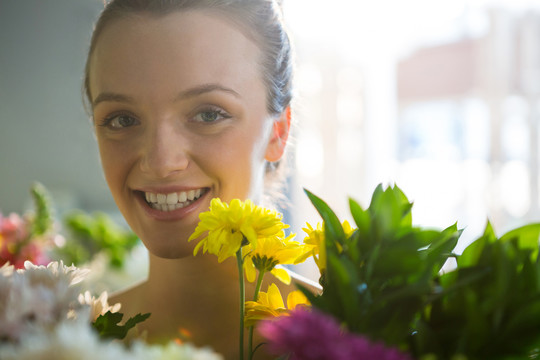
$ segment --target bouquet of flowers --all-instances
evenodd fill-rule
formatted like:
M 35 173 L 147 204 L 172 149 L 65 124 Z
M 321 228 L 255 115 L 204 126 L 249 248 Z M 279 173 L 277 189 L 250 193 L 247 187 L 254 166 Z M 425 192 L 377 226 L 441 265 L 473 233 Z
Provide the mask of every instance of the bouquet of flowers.
M 46 188 L 40 183 L 35 182 L 30 189 L 34 207 L 23 215 L 11 213 L 7 216 L 0 215 L 0 266 L 8 263 L 19 269 L 24 268 L 25 260 L 37 265 L 46 265 L 52 261 L 60 261 L 80 267 L 89 267 L 93 270 L 86 279 L 87 286 L 97 292 L 114 290 L 140 280 L 145 276 L 146 253 L 142 250 L 142 244 L 134 233 L 116 223 L 108 214 L 100 212 L 89 214 L 80 210 L 72 210 L 63 215 L 62 221 L 58 221 L 52 199 Z
M 95 287 L 95 278 L 90 285 L 88 279 L 91 270 L 65 266 L 63 261 L 51 261 L 51 259 L 60 257 L 71 263 L 93 265 L 96 258 L 105 252 L 111 268 L 118 269 L 124 266 L 127 253 L 133 246 L 137 239 L 132 233 L 119 228 L 108 216 L 101 214 L 90 216 L 80 212 L 74 212 L 66 217 L 66 224 L 71 233 L 67 241 L 57 230 L 51 198 L 43 185 L 36 183 L 30 188 L 34 204 L 34 211 L 21 216 L 15 213 L 5 217 L 0 214 L 0 359 L 7 360 L 42 359 L 47 360 L 70 359 L 156 359 L 221 360 L 221 356 L 208 349 L 198 349 L 189 344 L 180 345 L 172 341 L 165 346 L 149 345 L 137 339 L 136 324 L 146 319 L 151 314 L 139 314 L 124 322 L 120 304 L 109 305 L 107 292 L 103 291 L 97 299 L 88 289 Z
M 540 223 L 530 224 L 497 237 L 488 221 L 484 234 L 473 242 L 458 256 L 453 251 L 461 231 L 454 225 L 440 231 L 422 229 L 412 226 L 411 204 L 398 187 L 383 189 L 380 185 L 375 191 L 369 208 L 363 210 L 354 200 L 350 202 L 351 213 L 358 228 L 350 235 L 346 234 L 336 216 L 326 204 L 312 194 L 308 194 L 324 220 L 325 232 L 326 267 L 320 272 L 324 292 L 319 296 L 305 293 L 315 308 L 335 317 L 347 330 L 401 349 L 418 359 L 538 359 L 540 346 L 540 266 L 539 247 Z M 445 273 L 441 272 L 442 266 L 450 256 L 456 258 L 457 268 Z
M 314 226 L 306 224 L 306 236 L 302 243 L 294 241 L 294 234 L 287 234 L 280 214 L 245 201 L 233 200 L 228 204 L 213 198 L 209 211 L 200 214 L 200 222 L 190 239 L 199 241 L 194 251 L 214 254 L 220 262 L 230 257 L 236 257 L 239 273 L 240 315 L 239 358 L 254 358 L 253 332 L 256 328 L 266 340 L 267 350 L 282 359 L 299 360 L 332 359 L 430 360 L 535 359 L 540 358 L 540 259 L 539 248 L 540 224 L 529 224 L 497 237 L 489 221 L 483 234 L 458 255 L 453 252 L 462 231 L 454 224 L 441 231 L 413 226 L 411 211 L 412 204 L 397 186 L 385 188 L 379 185 L 366 209 L 350 199 L 350 209 L 354 225 L 340 220 L 323 200 L 305 191 L 324 221 Z M 126 357 L 138 359 L 220 359 L 216 353 L 186 345 L 150 346 L 128 335 L 137 323 L 146 319 L 150 314 L 140 314 L 123 322 L 119 304 L 109 306 L 105 292 L 96 299 L 79 285 L 85 271 L 54 262 L 45 267 L 26 263 L 22 266 L 5 266 L 0 269 L 0 359 L 50 359 L 93 358 L 114 359 Z M 279 281 L 288 283 L 292 280 L 283 265 L 299 263 L 311 257 L 319 267 L 321 292 L 313 293 L 300 285 L 284 299 L 274 283 L 264 291 L 261 287 L 263 277 L 270 273 Z M 7 230 L 0 231 L 0 249 L 14 249 L 5 244 L 20 243 L 19 250 L 30 244 L 28 233 L 43 234 L 48 232 L 33 230 L 11 238 Z M 244 280 L 256 283 L 254 296 L 246 301 Z M 450 257 L 456 260 L 456 268 L 443 272 L 442 267 Z M 244 327 L 249 332 L 247 353 L 244 348 Z M 47 228 L 36 224 L 28 228 Z
M 291 359 L 382 359 L 403 360 L 411 359 L 396 348 L 384 346 L 380 342 L 345 331 L 336 319 L 315 310 L 306 310 L 312 301 L 317 303 L 318 298 L 304 288 L 287 295 L 287 308 L 275 283 L 270 285 L 267 292 L 260 291 L 262 280 L 267 273 L 273 274 L 277 279 L 289 284 L 292 278 L 280 265 L 297 264 L 313 255 L 323 274 L 326 273 L 328 252 L 323 231 L 320 225 L 316 231 L 309 225 L 310 234 L 303 244 L 293 241 L 294 233 L 286 236 L 284 229 L 288 227 L 277 212 L 254 205 L 251 201 L 242 202 L 236 199 L 227 204 L 218 199 L 213 199 L 209 211 L 200 215 L 200 223 L 189 240 L 200 239 L 194 251 L 195 256 L 200 250 L 216 255 L 219 261 L 235 256 L 237 260 L 240 283 L 240 336 L 239 349 L 240 359 L 244 358 L 243 332 L 245 324 L 249 331 L 247 358 L 253 359 L 257 348 L 253 348 L 253 327 L 266 319 L 283 319 L 261 324 L 261 331 L 269 341 L 269 347 L 278 355 L 291 354 Z M 244 274 L 248 281 L 257 281 L 253 300 L 245 302 L 244 283 Z M 333 281 L 323 281 L 323 294 L 335 291 L 334 287 L 327 291 L 328 283 L 335 287 Z M 352 233 L 349 225 L 345 222 L 345 228 Z M 345 237 L 343 229 L 339 223 L 339 228 Z M 342 292 L 335 296 L 347 295 Z M 346 282 L 347 287 L 354 285 Z M 345 272 L 352 270 L 343 268 Z
M 88 272 L 72 266 L 68 267 L 61 262 L 52 262 L 46 266 L 36 266 L 27 261 L 22 269 L 17 270 L 12 266 L 6 265 L 0 268 L 0 359 L 8 360 L 42 359 L 46 360 L 99 359 L 111 360 L 126 359 L 150 359 L 219 360 L 223 358 L 207 349 L 197 349 L 188 344 L 180 345 L 173 342 L 163 346 L 147 345 L 141 341 L 134 340 L 126 344 L 113 339 L 123 339 L 137 323 L 144 320 L 148 315 L 141 315 L 131 318 L 121 325 L 123 315 L 119 313 L 120 305 L 109 306 L 106 293 L 102 293 L 97 299 L 84 291 L 81 281 Z
M 58 236 L 54 230 L 54 218 L 50 204 L 50 199 L 44 186 L 40 183 L 36 183 L 31 187 L 31 192 L 35 207 L 35 212 L 29 213 L 22 217 L 15 213 L 11 213 L 7 217 L 0 214 L 0 266 L 6 263 L 10 263 L 19 269 L 24 267 L 24 261 L 30 261 L 38 265 L 45 265 L 50 261 L 47 251 L 54 243 Z
M 253 301 L 244 302 L 243 285 L 240 285 L 242 320 L 247 326 L 256 325 L 267 341 L 268 350 L 285 359 L 297 360 L 334 359 L 442 360 L 509 359 L 535 359 L 540 357 L 540 265 L 539 248 L 540 224 L 530 224 L 497 237 L 488 221 L 484 234 L 468 246 L 460 256 L 453 253 L 461 232 L 455 224 L 441 231 L 412 226 L 411 204 L 398 186 L 385 188 L 378 186 L 374 193 L 369 207 L 364 209 L 354 200 L 350 201 L 351 214 L 356 226 L 340 221 L 326 203 L 311 193 L 306 192 L 324 221 L 315 227 L 308 224 L 306 230 L 308 235 L 302 244 L 292 241 L 292 235 L 286 236 L 280 214 L 235 199 L 229 206 L 215 199 L 209 212 L 201 214 L 201 221 L 192 239 L 206 233 L 194 252 L 202 250 L 217 255 L 219 262 L 230 256 L 236 256 L 242 282 L 244 268 L 248 279 L 256 277 L 248 273 L 256 269 L 259 279 L 280 264 L 297 263 L 312 255 L 320 271 L 321 293 L 315 294 L 300 286 L 300 293 L 289 293 L 287 308 L 274 284 L 264 293 L 257 288 Z M 441 269 L 449 258 L 456 258 L 457 268 L 445 273 Z M 251 360 L 254 352 L 250 343 L 248 356 Z M 278 278 L 287 281 L 287 276 L 276 274 Z

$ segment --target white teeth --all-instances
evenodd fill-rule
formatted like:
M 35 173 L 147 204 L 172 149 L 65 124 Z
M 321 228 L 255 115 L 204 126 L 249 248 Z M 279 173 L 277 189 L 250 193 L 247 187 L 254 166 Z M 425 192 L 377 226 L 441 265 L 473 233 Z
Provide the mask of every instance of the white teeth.
M 184 202 L 187 201 L 187 194 L 186 192 L 183 192 L 179 193 L 178 201 L 180 202 Z
M 166 204 L 150 203 L 150 206 L 155 209 L 165 212 L 171 211 L 182 208 L 185 206 L 189 205 L 189 203 L 182 203 L 170 204 Z
M 199 198 L 205 191 L 202 189 L 198 189 L 196 190 L 192 190 L 185 192 L 181 192 L 165 194 L 157 193 L 145 192 L 145 198 L 148 204 L 154 209 L 166 212 L 171 211 L 188 206 L 195 200 Z
M 166 200 L 167 204 L 172 205 L 172 204 L 176 204 L 178 201 L 178 197 L 177 193 L 171 193 L 166 196 Z
M 160 204 L 166 204 L 166 202 L 167 196 L 164 194 L 159 194 L 158 192 L 157 197 L 157 203 Z

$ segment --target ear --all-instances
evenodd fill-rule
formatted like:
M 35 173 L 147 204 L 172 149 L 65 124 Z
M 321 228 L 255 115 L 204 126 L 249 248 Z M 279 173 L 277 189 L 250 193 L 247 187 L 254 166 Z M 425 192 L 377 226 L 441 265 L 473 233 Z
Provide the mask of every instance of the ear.
M 275 162 L 279 160 L 283 155 L 289 134 L 290 130 L 291 118 L 291 110 L 289 105 L 282 113 L 281 115 L 274 120 L 273 127 L 273 131 L 267 147 L 265 155 L 265 159 L 270 162 Z

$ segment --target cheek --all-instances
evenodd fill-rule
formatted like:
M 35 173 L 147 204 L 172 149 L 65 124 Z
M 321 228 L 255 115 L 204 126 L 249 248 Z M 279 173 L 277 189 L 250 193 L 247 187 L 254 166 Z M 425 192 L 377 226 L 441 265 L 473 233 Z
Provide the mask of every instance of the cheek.
M 124 183 L 125 179 L 126 165 L 129 162 L 128 155 L 130 153 L 116 144 L 105 141 L 100 141 L 98 138 L 98 143 L 101 162 L 106 180 L 113 195 L 119 190 L 119 186 Z
M 222 199 L 225 201 L 229 201 L 235 198 L 243 199 L 257 197 L 262 188 L 262 179 L 264 172 L 264 137 L 260 136 L 261 129 L 251 129 L 253 132 L 244 132 L 235 134 L 235 136 L 228 136 L 213 144 L 211 147 L 206 147 L 206 156 L 203 157 L 208 172 L 212 172 L 217 179 L 220 187 Z M 208 150 L 212 148 L 211 152 Z

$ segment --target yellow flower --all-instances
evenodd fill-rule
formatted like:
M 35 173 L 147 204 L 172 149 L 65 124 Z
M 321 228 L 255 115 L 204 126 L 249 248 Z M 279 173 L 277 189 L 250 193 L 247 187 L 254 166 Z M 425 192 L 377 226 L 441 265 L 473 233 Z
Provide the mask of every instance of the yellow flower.
M 302 292 L 298 290 L 290 292 L 287 297 L 287 309 L 285 306 L 280 292 L 277 286 L 273 282 L 268 288 L 268 292 L 260 292 L 257 301 L 247 301 L 245 304 L 246 311 L 245 320 L 245 326 L 247 327 L 255 325 L 258 321 L 272 317 L 285 316 L 289 315 L 289 312 L 299 306 L 309 306 L 310 304 L 308 300 Z
M 304 239 L 304 244 L 311 246 L 312 252 L 306 255 L 306 259 L 310 254 L 312 256 L 321 273 L 326 269 L 326 258 L 325 235 L 323 224 L 319 223 L 315 229 L 308 223 L 306 223 L 307 228 L 303 228 L 307 235 Z M 347 237 L 351 236 L 356 229 L 353 229 L 346 219 L 342 224 L 343 229 Z M 300 258 L 299 261 L 303 261 L 304 259 Z
M 218 256 L 218 261 L 221 262 L 230 256 L 234 256 L 241 246 L 249 244 L 255 249 L 257 246 L 259 238 L 264 238 L 278 236 L 283 233 L 283 229 L 287 227 L 281 220 L 282 216 L 275 211 L 254 205 L 252 201 L 248 200 L 244 202 L 237 199 L 232 200 L 230 205 L 221 201 L 219 198 L 212 199 L 209 211 L 204 212 L 199 215 L 200 221 L 194 232 L 187 241 L 191 241 L 206 233 L 194 249 L 194 255 L 196 255 L 202 246 L 204 253 L 208 252 Z
M 253 282 L 256 277 L 256 270 L 263 273 L 270 272 L 281 281 L 289 285 L 291 280 L 289 273 L 284 269 L 280 267 L 276 267 L 276 265 L 293 264 L 298 264 L 297 260 L 305 254 L 312 250 L 309 246 L 301 244 L 293 240 L 296 234 L 292 234 L 285 238 L 283 232 L 281 236 L 277 236 L 259 239 L 256 249 L 249 245 L 244 248 L 245 259 L 244 266 L 247 280 Z

